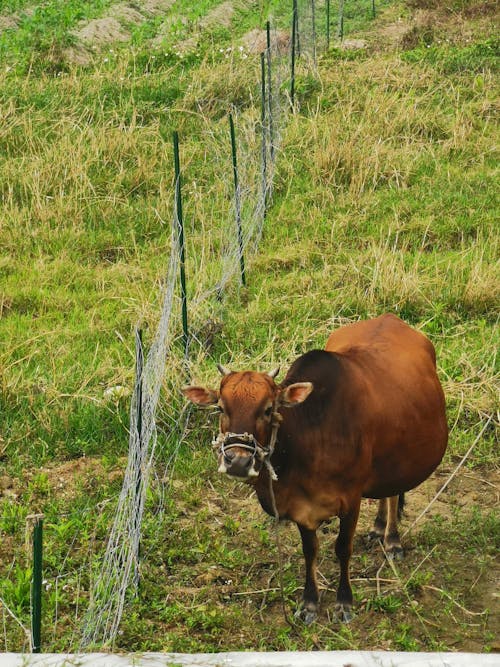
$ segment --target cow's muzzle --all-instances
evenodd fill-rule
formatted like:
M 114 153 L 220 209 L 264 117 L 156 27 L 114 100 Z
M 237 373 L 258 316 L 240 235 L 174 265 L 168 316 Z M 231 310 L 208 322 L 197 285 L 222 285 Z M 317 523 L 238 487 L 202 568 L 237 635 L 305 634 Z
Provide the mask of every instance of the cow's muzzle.
M 228 432 L 230 433 L 220 433 L 216 439 L 212 443 L 215 449 L 218 450 L 219 462 L 219 472 L 241 479 L 246 479 L 258 476 L 262 465 L 262 462 L 269 453 L 267 449 L 261 446 L 253 435 L 246 433 L 240 434 Z

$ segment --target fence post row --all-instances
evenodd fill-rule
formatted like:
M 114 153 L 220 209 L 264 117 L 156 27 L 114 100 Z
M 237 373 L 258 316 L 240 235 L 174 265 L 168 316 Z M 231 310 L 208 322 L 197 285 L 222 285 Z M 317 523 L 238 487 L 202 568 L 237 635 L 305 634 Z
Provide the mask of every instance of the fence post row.
M 33 561 L 32 584 L 31 598 L 32 606 L 31 612 L 32 638 L 32 653 L 41 653 L 41 631 L 42 609 L 42 592 L 43 570 L 43 515 L 38 515 L 34 517 L 33 540 Z
M 188 356 L 189 340 L 188 328 L 187 305 L 186 280 L 185 269 L 185 243 L 182 204 L 181 183 L 181 177 L 179 151 L 179 141 L 178 132 L 174 130 L 173 135 L 174 158 L 175 180 L 175 197 L 176 217 L 178 225 L 179 257 L 180 255 L 180 272 L 181 294 L 182 312 L 183 340 L 185 359 L 187 360 Z
M 235 136 L 235 131 L 233 118 L 231 112 L 229 116 L 232 159 L 234 186 L 235 216 L 237 229 L 239 253 L 241 281 L 243 286 L 246 286 L 245 266 L 241 219 L 241 203 L 239 181 L 238 177 L 237 156 L 237 152 Z

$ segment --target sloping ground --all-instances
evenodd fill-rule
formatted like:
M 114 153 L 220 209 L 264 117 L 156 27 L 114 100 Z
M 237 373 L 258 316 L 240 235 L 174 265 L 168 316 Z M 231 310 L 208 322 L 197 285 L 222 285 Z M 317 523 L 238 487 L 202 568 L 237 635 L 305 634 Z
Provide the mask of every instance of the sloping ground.
M 463 45 L 481 30 L 488 34 L 492 3 L 476 3 L 479 23 L 469 22 L 435 3 L 423 2 L 416 9 L 430 13 L 426 23 L 413 14 L 384 11 L 373 30 L 359 36 L 369 47 L 361 53 L 327 54 L 320 66 L 320 80 L 301 70 L 297 81 L 303 112 L 290 117 L 290 130 L 280 159 L 276 195 L 260 256 L 251 260 L 251 288 L 225 304 L 227 319 L 215 335 L 214 356 L 262 364 L 323 340 L 326 328 L 339 325 L 332 313 L 354 318 L 394 307 L 405 308 L 404 317 L 425 329 L 439 347 L 439 362 L 455 427 L 447 463 L 426 484 L 409 494 L 403 533 L 453 471 L 458 449 L 468 447 L 475 424 L 496 411 L 494 330 L 494 265 L 489 258 L 495 240 L 488 230 L 487 170 L 473 171 L 491 156 L 492 72 L 479 62 L 476 76 L 465 68 L 454 80 L 435 73 L 433 60 L 410 63 L 390 54 L 368 60 L 366 52 L 406 48 L 414 37 L 437 40 L 449 30 L 454 44 Z M 2 571 L 12 581 L 11 598 L 26 615 L 24 579 L 24 517 L 29 508 L 61 512 L 61 524 L 47 526 L 47 601 L 52 604 L 62 565 L 75 558 L 56 611 L 63 620 L 47 630 L 54 649 L 67 647 L 79 624 L 78 607 L 88 599 L 87 561 L 77 559 L 105 541 L 105 525 L 88 546 L 95 527 L 83 519 L 86 511 L 118 494 L 127 421 L 125 412 L 110 426 L 115 411 L 87 410 L 82 391 L 100 399 L 103 386 L 129 380 L 133 361 L 126 344 L 111 352 L 108 338 L 125 337 L 152 306 L 168 249 L 155 216 L 164 215 L 165 185 L 157 174 L 170 172 L 161 157 L 166 151 L 161 116 L 175 104 L 191 115 L 202 95 L 189 105 L 176 88 L 171 99 L 162 93 L 182 71 L 140 69 L 136 79 L 126 64 L 119 70 L 61 77 L 32 78 L 12 91 L 1 136 L 8 153 L 6 193 L 13 208 L 20 200 L 19 229 L 1 262 L 2 279 L 14 276 L 20 285 L 34 263 L 37 271 L 33 290 L 2 297 L 3 327 L 19 313 L 26 316 L 5 345 L 7 353 L 14 339 L 20 350 L 2 367 L 2 396 L 6 406 L 4 463 L 16 471 L 0 475 L 3 526 L 11 532 L 0 543 Z M 274 530 L 247 489 L 216 477 L 206 424 L 189 437 L 165 515 L 147 517 L 142 590 L 128 610 L 117 645 L 124 650 L 184 650 L 340 648 L 498 650 L 498 456 L 492 436 L 494 422 L 469 463 L 405 539 L 406 561 L 390 565 L 376 547 L 367 553 L 363 539 L 376 509 L 365 501 L 352 560 L 357 614 L 350 626 L 339 626 L 333 612 L 339 571 L 334 557 L 335 523 L 324 527 L 320 566 L 323 595 L 321 616 L 314 628 L 290 627 L 281 610 Z M 203 135 L 194 146 L 185 135 L 189 162 L 186 193 L 195 217 L 194 232 L 211 239 L 204 220 L 221 221 L 212 199 L 214 181 L 228 180 L 216 160 L 216 174 L 196 169 L 195 156 L 201 151 L 203 165 L 213 160 Z M 185 70 L 202 84 L 207 109 L 215 98 L 222 115 L 255 72 L 213 58 L 204 69 Z M 295 530 L 283 527 L 285 597 L 290 612 L 301 596 L 303 563 Z M 145 8 L 120 2 L 109 15 L 128 35 L 127 20 L 146 21 Z M 83 303 L 83 318 L 70 329 L 75 294 Z M 45 323 L 47 328 L 22 347 L 27 328 Z M 84 358 L 78 335 L 93 333 L 91 352 Z M 54 284 L 69 286 L 61 298 L 51 301 Z M 64 102 L 78 95 L 85 103 L 65 111 Z M 17 254 L 24 273 L 18 279 L 12 257 Z M 57 366 L 63 356 L 73 357 L 64 373 Z M 30 169 L 37 185 L 30 209 Z M 447 197 L 456 188 L 466 193 L 458 202 Z M 462 260 L 474 250 L 472 271 Z M 110 302 L 121 304 L 115 312 L 102 310 Z M 22 375 L 33 359 L 34 377 Z M 95 455 L 78 458 L 88 445 Z M 463 283 L 469 292 L 453 297 Z M 212 360 L 203 373 L 214 376 Z M 12 436 L 9 425 L 23 423 Z M 78 361 L 87 368 L 79 378 Z M 92 212 L 92 203 L 106 204 Z

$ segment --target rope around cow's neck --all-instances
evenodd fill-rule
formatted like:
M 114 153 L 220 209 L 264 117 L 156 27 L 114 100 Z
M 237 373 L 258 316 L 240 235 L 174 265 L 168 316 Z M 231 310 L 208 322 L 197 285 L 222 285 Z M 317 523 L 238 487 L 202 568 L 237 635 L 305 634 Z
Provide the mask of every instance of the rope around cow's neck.
M 282 609 L 285 621 L 295 630 L 297 630 L 296 623 L 288 616 L 284 591 L 283 570 L 283 554 L 280 534 L 279 529 L 279 521 L 280 519 L 275 496 L 273 484 L 278 478 L 270 461 L 272 455 L 276 444 L 279 427 L 282 421 L 282 415 L 275 410 L 273 413 L 272 426 L 273 426 L 268 450 L 269 452 L 264 461 L 268 474 L 269 494 L 271 507 L 274 520 L 276 549 L 278 556 L 278 579 Z

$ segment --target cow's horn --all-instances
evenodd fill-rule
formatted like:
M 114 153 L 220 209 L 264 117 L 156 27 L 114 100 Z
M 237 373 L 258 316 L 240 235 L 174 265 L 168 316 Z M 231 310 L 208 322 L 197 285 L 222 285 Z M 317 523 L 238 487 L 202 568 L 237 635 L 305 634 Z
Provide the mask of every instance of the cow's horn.
M 280 368 L 279 366 L 267 374 L 273 379 L 277 376 L 280 370 Z
M 217 364 L 217 367 L 220 373 L 224 376 L 228 375 L 232 372 L 230 370 L 220 364 Z

